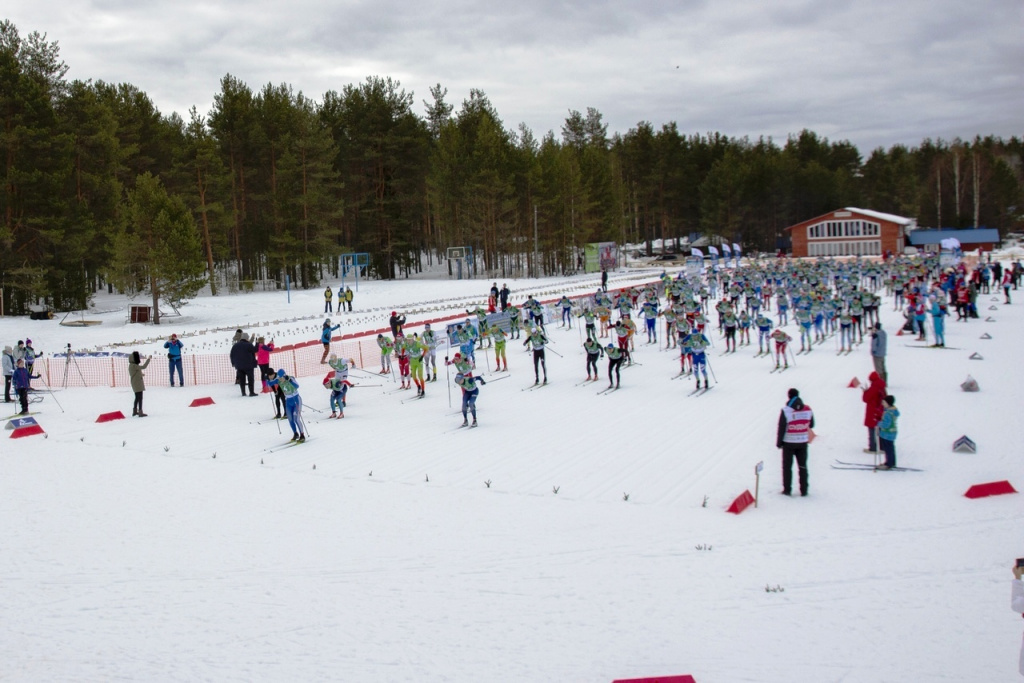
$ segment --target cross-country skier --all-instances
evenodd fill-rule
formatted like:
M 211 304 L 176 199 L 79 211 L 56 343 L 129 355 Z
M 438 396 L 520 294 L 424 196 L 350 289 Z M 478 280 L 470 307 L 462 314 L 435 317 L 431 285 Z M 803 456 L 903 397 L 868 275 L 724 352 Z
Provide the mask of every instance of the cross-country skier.
M 613 385 L 612 378 L 614 372 L 614 387 L 618 388 L 620 384 L 621 367 L 624 359 L 623 351 L 610 342 L 604 349 L 609 361 L 608 367 L 609 385 L 611 389 Z
M 725 347 L 726 345 L 725 353 L 736 352 L 736 332 L 738 325 L 738 321 L 733 311 L 731 306 L 727 305 L 722 313 L 722 323 L 724 327 Z
M 323 383 L 325 388 L 332 392 L 329 400 L 331 411 L 329 418 L 344 418 L 345 396 L 347 389 L 351 384 L 345 379 L 338 374 L 336 373 L 332 376 L 327 378 Z
M 561 317 L 559 326 L 569 327 L 571 324 L 571 315 L 572 301 L 564 294 L 559 300 L 557 304 L 561 311 Z
M 460 373 L 455 376 L 455 383 L 463 390 L 462 412 L 464 420 L 461 426 L 465 427 L 469 425 L 467 412 L 471 413 L 473 418 L 472 427 L 477 427 L 476 400 L 479 394 L 479 389 L 475 384 L 485 385 L 486 381 L 482 378 L 474 377 L 471 375 L 465 375 Z
M 377 344 L 381 352 L 381 367 L 380 374 L 387 374 L 392 372 L 391 358 L 390 357 L 394 349 L 394 344 L 389 337 L 387 337 L 382 334 L 377 334 Z
M 648 340 L 648 344 L 657 344 L 656 327 L 655 327 L 658 315 L 658 306 L 657 301 L 646 301 L 642 304 L 640 313 L 643 317 L 645 321 L 646 331 Z
M 740 313 L 738 318 L 739 328 L 739 333 L 740 345 L 751 345 L 750 336 L 751 318 L 747 311 L 745 310 Z
M 770 353 L 770 342 L 769 340 L 773 324 L 772 320 L 762 312 L 753 320 L 758 329 L 759 349 L 758 355 Z
M 840 352 L 852 350 L 852 329 L 852 317 L 849 310 L 843 310 L 839 316 L 840 338 Z
M 599 373 L 597 363 L 603 352 L 601 345 L 595 339 L 588 337 L 584 343 L 583 346 L 587 354 L 586 366 L 587 370 L 587 380 L 591 380 L 591 368 L 593 371 L 593 378 L 595 382 L 599 377 Z
M 425 347 L 424 362 L 424 367 L 427 381 L 437 381 L 437 375 L 436 350 L 438 344 L 438 340 L 429 323 L 425 323 L 421 341 Z
M 342 380 L 348 380 L 350 366 L 356 364 L 353 358 L 340 358 L 335 354 L 331 354 L 328 365 L 335 371 L 335 376 Z M 348 386 L 352 386 L 351 383 L 346 383 L 341 389 L 341 406 L 346 407 L 346 398 Z
M 510 337 L 513 339 L 519 339 L 521 326 L 520 321 L 520 309 L 513 304 L 509 304 L 506 310 L 509 316 L 510 332 Z
M 704 388 L 709 389 L 706 350 L 711 344 L 705 335 L 699 332 L 691 332 L 688 337 L 684 345 L 690 349 L 693 373 L 696 378 L 696 383 L 697 389 L 700 389 L 700 374 L 702 373 L 704 377 Z
M 812 339 L 811 335 L 812 315 L 808 307 L 800 307 L 796 309 L 794 316 L 799 328 L 801 344 L 800 351 L 809 353 L 812 349 Z
M 779 326 L 788 325 L 789 298 L 784 290 L 780 288 L 777 295 L 777 307 L 779 318 Z
M 534 327 L 522 346 L 531 346 L 533 353 L 533 361 L 535 373 L 535 384 L 540 383 L 540 379 L 538 366 L 543 369 L 544 379 L 543 383 L 546 384 L 547 380 L 545 356 L 545 346 L 548 342 L 548 340 L 540 328 Z
M 409 358 L 410 368 L 410 373 L 412 381 L 417 387 L 417 396 L 425 396 L 425 380 L 423 370 L 423 361 L 427 350 L 417 332 L 411 337 L 405 337 L 405 348 Z
M 788 368 L 787 346 L 793 339 L 779 327 L 770 335 L 775 343 L 775 358 L 776 362 L 775 367 L 777 370 L 780 366 L 780 356 L 785 368 Z
M 288 376 L 284 369 L 279 369 L 269 383 L 280 388 L 285 398 L 285 407 L 290 427 L 294 430 L 291 441 L 304 442 L 306 438 L 304 423 L 302 419 L 302 399 L 298 392 L 299 384 L 295 379 Z
M 489 335 L 494 344 L 495 359 L 496 365 L 495 371 L 508 371 L 506 349 L 508 335 L 497 325 L 490 327 Z
M 412 385 L 411 380 L 409 340 L 411 339 L 404 336 L 399 336 L 395 342 L 395 352 L 399 367 L 399 373 L 402 389 L 410 389 Z
M 477 316 L 477 327 L 479 331 L 479 340 L 482 348 L 486 340 L 488 347 L 490 344 L 490 338 L 488 333 L 487 310 L 479 306 L 473 311 L 466 310 L 468 311 L 466 312 Z M 466 327 L 472 328 L 467 318 Z
M 446 356 L 445 361 L 446 365 L 454 365 L 458 374 L 469 376 L 472 376 L 473 367 L 472 363 L 459 352 L 456 352 L 450 361 Z
M 595 325 L 596 313 L 589 307 L 585 307 L 581 312 L 577 314 L 577 317 L 582 317 L 585 322 L 586 336 L 589 338 L 596 338 Z

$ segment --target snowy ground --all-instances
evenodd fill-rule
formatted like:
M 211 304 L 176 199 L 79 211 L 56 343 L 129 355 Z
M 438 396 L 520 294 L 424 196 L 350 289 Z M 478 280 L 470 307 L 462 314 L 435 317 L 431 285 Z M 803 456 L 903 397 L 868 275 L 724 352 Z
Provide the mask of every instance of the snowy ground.
M 837 358 L 833 339 L 780 375 L 749 346 L 732 356 L 709 355 L 718 384 L 706 396 L 689 397 L 690 381 L 669 380 L 679 369 L 676 354 L 638 343 L 637 365 L 623 371 L 623 389 L 605 396 L 579 383 L 585 374 L 578 330 L 549 329 L 555 342 L 548 360 L 551 385 L 531 392 L 530 354 L 510 342 L 510 377 L 481 388 L 479 429 L 458 431 L 458 389 L 448 390 L 443 373 L 422 401 L 404 403 L 394 384 L 351 389 L 345 420 L 322 420 L 328 397 L 315 376 L 302 382 L 311 442 L 275 453 L 264 450 L 283 442 L 266 396 L 242 399 L 231 384 L 169 389 L 160 358 L 147 370 L 146 417 L 96 425 L 97 414 L 132 406 L 128 389 L 66 389 L 34 406 L 48 435 L 4 441 L 0 461 L 0 681 L 610 681 L 615 678 L 691 673 L 700 682 L 1015 681 L 1022 621 L 1008 609 L 1010 566 L 1022 549 L 1018 495 L 968 501 L 962 494 L 971 484 L 1004 479 L 1024 487 L 1017 423 L 1024 379 L 1019 349 L 1024 330 L 1024 297 L 1006 307 L 984 295 L 979 308 L 995 322 L 948 323 L 947 350 L 920 349 L 896 333 L 898 315 L 886 304 L 891 388 L 901 412 L 899 463 L 927 471 L 881 473 L 833 470 L 835 458 L 869 462 L 860 393 L 846 384 L 871 370 L 866 343 Z M 68 329 L 54 321 L 0 320 L 4 345 L 28 336 L 43 350 L 106 348 L 152 350 L 165 333 L 221 329 L 206 341 L 222 353 L 233 329 L 281 318 L 280 334 L 301 338 L 323 318 L 320 291 L 244 295 L 199 299 L 159 328 L 126 324 L 126 301 L 104 297 L 95 303 L 102 325 Z M 490 281 L 362 282 L 346 332 L 380 326 L 392 308 L 442 309 L 484 299 Z M 798 388 L 817 416 L 808 498 L 781 497 L 775 421 L 790 386 Z M 593 290 L 596 276 L 548 281 L 508 281 L 518 302 L 526 291 Z M 723 509 L 754 483 L 754 466 L 764 460 L 760 506 L 735 517 Z M 964 433 L 979 443 L 976 455 L 952 453 L 951 443 Z M 980 394 L 959 391 L 968 373 L 980 381 Z M 187 407 L 198 396 L 214 397 L 213 407 Z

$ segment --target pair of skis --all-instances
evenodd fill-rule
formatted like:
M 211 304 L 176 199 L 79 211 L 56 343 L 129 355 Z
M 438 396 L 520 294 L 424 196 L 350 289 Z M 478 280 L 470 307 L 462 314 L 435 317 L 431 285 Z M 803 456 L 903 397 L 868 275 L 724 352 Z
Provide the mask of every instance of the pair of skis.
M 884 469 L 880 469 L 876 466 L 871 464 L 842 461 L 837 459 L 832 465 L 832 469 L 851 470 L 878 471 L 900 471 L 923 472 L 923 469 L 907 467 L 895 467 Z

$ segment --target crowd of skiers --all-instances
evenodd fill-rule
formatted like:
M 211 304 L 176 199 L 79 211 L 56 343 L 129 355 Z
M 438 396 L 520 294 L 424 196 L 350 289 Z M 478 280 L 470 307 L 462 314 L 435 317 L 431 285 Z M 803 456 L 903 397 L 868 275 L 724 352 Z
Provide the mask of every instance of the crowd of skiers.
M 718 338 L 722 356 L 757 342 L 757 356 L 770 356 L 773 373 L 789 369 L 797 355 L 813 353 L 832 337 L 838 356 L 869 338 L 874 369 L 865 392 L 865 425 L 869 430 L 868 451 L 885 453 L 885 466 L 895 467 L 896 399 L 886 392 L 886 334 L 878 317 L 883 295 L 892 298 L 894 310 L 903 309 L 908 330 L 940 347 L 945 345 L 944 320 L 950 307 L 957 309 L 959 321 L 977 316 L 976 298 L 997 283 L 1003 290 L 1006 304 L 1019 282 L 1021 266 L 984 263 L 969 269 L 964 262 L 940 268 L 936 257 L 882 260 L 762 261 L 734 269 L 695 275 L 663 273 L 656 284 L 609 292 L 602 286 L 591 295 L 572 299 L 567 295 L 546 306 L 531 296 L 519 305 L 512 303 L 508 285 L 490 287 L 486 304 L 466 311 L 468 317 L 439 335 L 426 323 L 420 332 L 405 333 L 406 316 L 392 310 L 389 322 L 391 334 L 377 334 L 381 374 L 395 374 L 401 390 L 416 387 L 417 398 L 425 396 L 427 382 L 437 382 L 437 350 L 443 345 L 459 350 L 443 360 L 456 369 L 454 383 L 463 390 L 463 420 L 475 419 L 475 401 L 484 382 L 477 371 L 477 350 L 493 349 L 495 372 L 508 372 L 507 341 L 519 340 L 532 355 L 535 385 L 548 383 L 546 319 L 566 329 L 580 320 L 587 383 L 601 379 L 601 359 L 605 359 L 609 391 L 621 386 L 622 369 L 635 363 L 637 340 L 663 349 L 678 349 L 678 377 L 693 377 L 696 389 L 707 391 L 714 374 L 708 354 Z M 229 355 L 242 396 L 255 396 L 255 370 L 259 369 L 263 393 L 274 393 L 277 418 L 289 417 L 295 440 L 305 439 L 297 381 L 270 365 L 275 343 L 237 331 Z M 330 392 L 331 417 L 343 417 L 353 360 L 330 353 L 332 333 L 340 327 L 327 318 L 321 327 L 322 362 L 331 368 L 323 383 Z M 172 334 L 166 343 L 171 385 L 183 384 L 180 341 Z M 141 397 L 141 359 L 132 358 L 132 382 L 136 395 L 135 415 L 143 416 Z M 4 355 L 5 376 L 10 355 L 24 357 L 29 377 L 34 350 L 19 342 L 19 352 Z

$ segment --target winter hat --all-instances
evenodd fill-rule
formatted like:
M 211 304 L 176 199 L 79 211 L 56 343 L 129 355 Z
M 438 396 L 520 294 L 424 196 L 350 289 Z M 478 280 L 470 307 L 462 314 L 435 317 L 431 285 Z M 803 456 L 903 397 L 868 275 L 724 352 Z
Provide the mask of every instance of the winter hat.
M 282 377 L 286 375 L 286 373 L 284 369 L 278 369 L 276 374 L 277 374 L 278 377 Z
M 391 314 L 391 316 L 397 316 L 397 312 L 396 311 L 392 311 Z
M 249 335 L 248 334 L 243 332 L 240 337 L 240 340 L 243 341 L 248 341 L 249 337 Z
M 25 345 L 31 345 L 32 341 L 31 339 L 26 339 L 25 343 L 27 344 Z
M 887 395 L 883 400 L 885 404 L 889 405 L 890 407 L 895 405 L 895 400 L 894 396 L 891 395 Z
M 9 346 L 5 346 L 3 351 L 4 353 L 9 355 L 13 353 L 13 351 L 12 347 L 8 345 Z
M 794 388 L 790 388 L 788 391 L 788 398 L 791 399 L 795 398 L 799 396 L 799 394 L 798 390 Z

